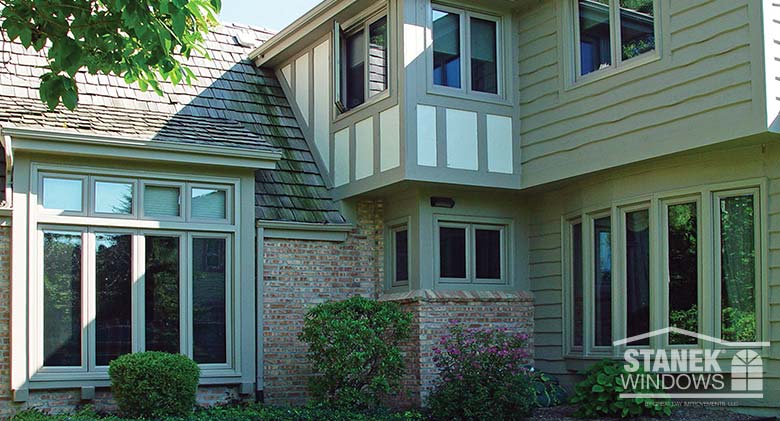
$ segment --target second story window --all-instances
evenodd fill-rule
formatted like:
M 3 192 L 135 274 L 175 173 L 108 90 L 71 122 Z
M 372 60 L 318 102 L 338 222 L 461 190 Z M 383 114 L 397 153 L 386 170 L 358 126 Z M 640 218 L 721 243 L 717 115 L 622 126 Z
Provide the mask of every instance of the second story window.
M 433 85 L 489 94 L 499 94 L 499 82 L 500 20 L 492 16 L 442 6 L 434 4 L 432 12 L 433 64 Z
M 341 112 L 345 112 L 361 105 L 371 98 L 387 90 L 388 86 L 388 25 L 387 16 L 383 14 L 353 25 L 346 30 L 336 27 L 339 34 L 338 42 L 341 57 L 336 59 L 339 64 L 339 74 L 336 86 L 340 88 L 337 94 L 337 106 Z
M 575 0 L 576 18 L 575 17 L 578 76 L 584 76 L 602 69 L 620 67 L 622 63 L 656 50 L 656 0 Z

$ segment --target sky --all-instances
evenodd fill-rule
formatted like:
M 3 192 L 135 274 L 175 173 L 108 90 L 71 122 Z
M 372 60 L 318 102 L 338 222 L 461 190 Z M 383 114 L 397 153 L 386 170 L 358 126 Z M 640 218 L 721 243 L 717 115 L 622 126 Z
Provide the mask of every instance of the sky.
M 223 0 L 220 18 L 221 22 L 247 24 L 277 31 L 281 30 L 318 4 L 322 0 Z

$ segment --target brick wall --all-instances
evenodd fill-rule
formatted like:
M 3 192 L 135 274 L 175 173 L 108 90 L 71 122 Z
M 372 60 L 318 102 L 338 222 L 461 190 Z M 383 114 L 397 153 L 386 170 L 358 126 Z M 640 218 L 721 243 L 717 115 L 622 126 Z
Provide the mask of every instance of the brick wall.
M 444 335 L 448 334 L 450 323 L 456 321 L 474 327 L 506 328 L 511 331 L 528 333 L 529 337 L 528 350 L 533 353 L 533 297 L 527 293 L 466 292 L 450 292 L 425 290 L 399 294 L 389 294 L 379 299 L 399 302 L 405 310 L 413 313 L 412 333 L 411 338 L 404 346 L 407 362 L 407 373 L 404 379 L 404 392 L 393 400 L 398 407 L 417 407 L 424 404 L 438 377 L 438 371 L 434 363 L 432 349 Z
M 263 307 L 264 397 L 266 402 L 274 404 L 303 404 L 307 398 L 307 379 L 313 374 L 306 360 L 306 346 L 298 338 L 306 311 L 313 306 L 326 301 L 346 299 L 355 295 L 376 298 L 381 293 L 383 274 L 383 210 L 381 202 L 363 202 L 358 205 L 356 226 L 345 242 L 335 242 L 277 239 L 265 239 L 264 244 L 264 274 L 263 287 L 264 303 Z

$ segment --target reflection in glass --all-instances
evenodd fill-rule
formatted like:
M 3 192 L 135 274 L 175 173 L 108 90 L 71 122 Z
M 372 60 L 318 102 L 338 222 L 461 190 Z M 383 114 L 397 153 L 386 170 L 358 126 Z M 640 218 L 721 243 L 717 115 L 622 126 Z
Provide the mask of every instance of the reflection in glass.
M 685 203 L 668 206 L 667 216 L 668 220 L 668 229 L 669 311 L 669 325 L 693 332 L 698 332 L 698 234 L 697 203 Z M 695 344 L 697 338 L 676 334 L 669 334 L 669 344 Z
M 180 216 L 180 191 L 179 187 L 148 185 L 144 187 L 144 216 L 160 216 L 175 217 Z
M 362 104 L 365 100 L 365 88 L 364 84 L 365 78 L 365 62 L 366 58 L 365 49 L 365 34 L 363 30 L 351 35 L 346 38 L 346 53 L 345 57 L 346 61 L 345 71 L 346 105 L 349 110 Z
M 650 332 L 650 315 L 649 266 L 649 210 L 626 213 L 625 223 L 626 258 L 627 330 L 627 337 L 630 337 Z M 630 343 L 634 345 L 649 345 L 649 338 Z
M 198 188 L 192 188 L 192 209 L 191 213 L 193 218 L 213 219 L 226 219 L 226 191 L 218 189 Z
M 612 63 L 610 27 L 610 13 L 609 0 L 579 0 L 579 37 L 581 61 L 581 75 L 585 75 L 597 70 L 610 66 Z
M 401 230 L 395 231 L 395 282 L 401 282 L 408 281 L 409 277 L 408 270 L 409 266 L 408 261 L 408 230 Z
M 611 254 L 611 221 L 609 217 L 594 220 L 594 272 L 594 294 L 595 300 L 594 304 L 595 316 L 595 337 L 594 344 L 597 346 L 611 346 L 612 341 L 611 332 L 611 307 L 612 303 L 611 294 L 612 271 Z
M 498 70 L 497 53 L 497 24 L 493 21 L 476 18 L 471 18 L 471 76 L 472 90 L 480 92 L 498 94 L 498 79 L 497 74 Z
M 460 45 L 460 15 L 433 9 L 433 73 L 435 85 L 452 87 L 457 88 L 461 88 L 461 68 Z
M 225 363 L 227 359 L 226 343 L 227 339 L 226 308 L 226 267 L 226 238 L 193 238 L 192 243 L 192 299 L 193 307 L 192 312 L 193 334 L 193 359 L 199 363 Z
M 478 279 L 491 279 L 496 280 L 501 279 L 501 230 L 475 229 L 476 278 Z
M 572 275 L 571 277 L 573 285 L 573 345 L 579 347 L 583 346 L 583 266 L 582 243 L 582 223 L 577 223 L 572 226 Z
M 133 183 L 114 182 L 98 181 L 95 184 L 95 212 L 101 213 L 120 214 L 131 214 L 133 205 Z
M 132 285 L 132 236 L 128 234 L 95 234 L 96 248 L 95 262 L 96 268 L 96 305 L 95 334 L 96 366 L 106 366 L 112 360 L 123 354 L 132 352 L 132 336 L 131 323 L 132 309 L 131 305 Z
M 620 0 L 620 22 L 622 59 L 627 60 L 655 49 L 654 3 L 654 0 Z
M 82 196 L 83 192 L 82 185 L 82 180 L 76 179 L 66 179 L 45 177 L 43 180 L 43 207 L 48 209 L 79 212 L 82 211 Z
M 43 366 L 81 366 L 81 282 L 82 240 L 81 233 L 45 231 L 43 235 L 43 311 L 44 315 L 43 328 Z
M 753 194 L 722 198 L 719 202 L 720 210 L 721 277 L 721 338 L 730 341 L 748 342 L 756 340 L 756 306 L 755 287 L 756 283 L 755 238 L 755 204 Z
M 174 353 L 180 352 L 180 297 L 179 293 L 180 277 L 180 246 L 178 237 L 168 237 L 146 236 L 145 265 L 146 269 L 145 282 L 145 332 L 146 350 Z
M 440 261 L 440 278 L 449 278 L 466 279 L 466 231 L 464 228 L 444 227 L 440 227 L 439 243 Z
M 369 96 L 373 96 L 384 91 L 388 85 L 387 62 L 388 58 L 387 53 L 387 17 L 385 16 L 373 23 L 369 27 Z

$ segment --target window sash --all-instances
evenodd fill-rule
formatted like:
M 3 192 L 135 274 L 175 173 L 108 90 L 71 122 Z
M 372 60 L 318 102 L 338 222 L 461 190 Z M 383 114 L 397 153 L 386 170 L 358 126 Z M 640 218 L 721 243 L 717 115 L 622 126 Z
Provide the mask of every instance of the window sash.
M 390 259 L 391 263 L 390 268 L 391 272 L 390 276 L 391 280 L 391 287 L 402 286 L 406 286 L 410 283 L 411 271 L 410 246 L 411 240 L 409 237 L 410 232 L 408 224 L 392 227 L 390 233 L 390 238 L 391 248 Z M 397 243 L 396 234 L 402 231 L 406 231 L 407 235 L 406 239 L 407 241 L 406 249 L 407 255 L 407 280 L 397 280 Z
M 334 22 L 333 35 L 333 61 L 334 71 L 333 76 L 335 104 L 338 111 L 342 114 L 364 106 L 375 98 L 380 98 L 390 90 L 391 61 L 391 24 L 386 7 L 376 11 L 369 12 L 368 17 L 359 17 L 356 22 L 349 22 L 345 24 Z M 348 89 L 347 71 L 349 52 L 347 41 L 350 37 L 362 31 L 363 33 L 363 101 L 359 104 L 352 107 L 347 103 Z M 385 85 L 384 90 L 372 93 L 370 77 L 371 70 L 370 61 L 370 44 L 371 26 L 383 19 L 387 19 L 386 30 L 386 38 Z
M 508 270 L 507 266 L 509 242 L 507 233 L 508 225 L 502 224 L 454 222 L 442 220 L 437 220 L 435 226 L 435 274 L 437 282 L 441 284 L 461 284 L 484 285 L 508 285 Z M 450 228 L 463 229 L 465 233 L 465 278 L 458 278 L 444 277 L 441 273 L 442 254 L 441 249 L 441 228 Z M 484 278 L 477 278 L 476 269 L 476 240 L 475 236 L 476 230 L 500 231 L 500 279 Z
M 236 237 L 230 233 L 188 232 L 178 231 L 120 229 L 113 228 L 40 224 L 36 230 L 37 258 L 33 259 L 37 275 L 36 279 L 30 279 L 34 290 L 31 323 L 36 326 L 31 341 L 30 371 L 33 380 L 59 380 L 58 375 L 68 373 L 81 375 L 78 379 L 105 378 L 109 367 L 96 364 L 96 330 L 94 321 L 96 317 L 96 234 L 131 234 L 131 267 L 132 273 L 131 302 L 131 352 L 145 351 L 145 277 L 146 267 L 145 238 L 150 237 L 178 237 L 180 242 L 179 260 L 180 340 L 180 352 L 192 357 L 192 340 L 193 336 L 192 317 L 192 267 L 191 254 L 193 238 L 215 238 L 224 239 L 226 248 L 225 279 L 226 362 L 199 364 L 205 375 L 223 373 L 236 367 L 234 340 L 235 323 L 233 273 L 236 269 L 234 262 L 234 242 Z M 44 309 L 43 304 L 43 261 L 44 257 L 43 240 L 44 232 L 71 232 L 81 234 L 81 335 L 80 366 L 57 367 L 43 365 Z
M 608 70 L 619 69 L 630 63 L 640 61 L 649 56 L 658 55 L 661 40 L 659 36 L 660 32 L 660 21 L 659 16 L 660 4 L 659 0 L 653 0 L 654 20 L 653 24 L 655 44 L 653 49 L 642 53 L 634 57 L 623 59 L 622 48 L 622 36 L 620 10 L 619 0 L 610 0 L 609 7 L 610 45 L 610 65 L 604 68 L 594 70 L 588 73 L 583 75 L 581 66 L 582 62 L 580 17 L 579 4 L 579 0 L 570 0 L 569 7 L 571 11 L 570 15 L 573 19 L 572 26 L 574 33 L 572 39 L 573 39 L 574 77 L 575 81 L 592 79 Z

